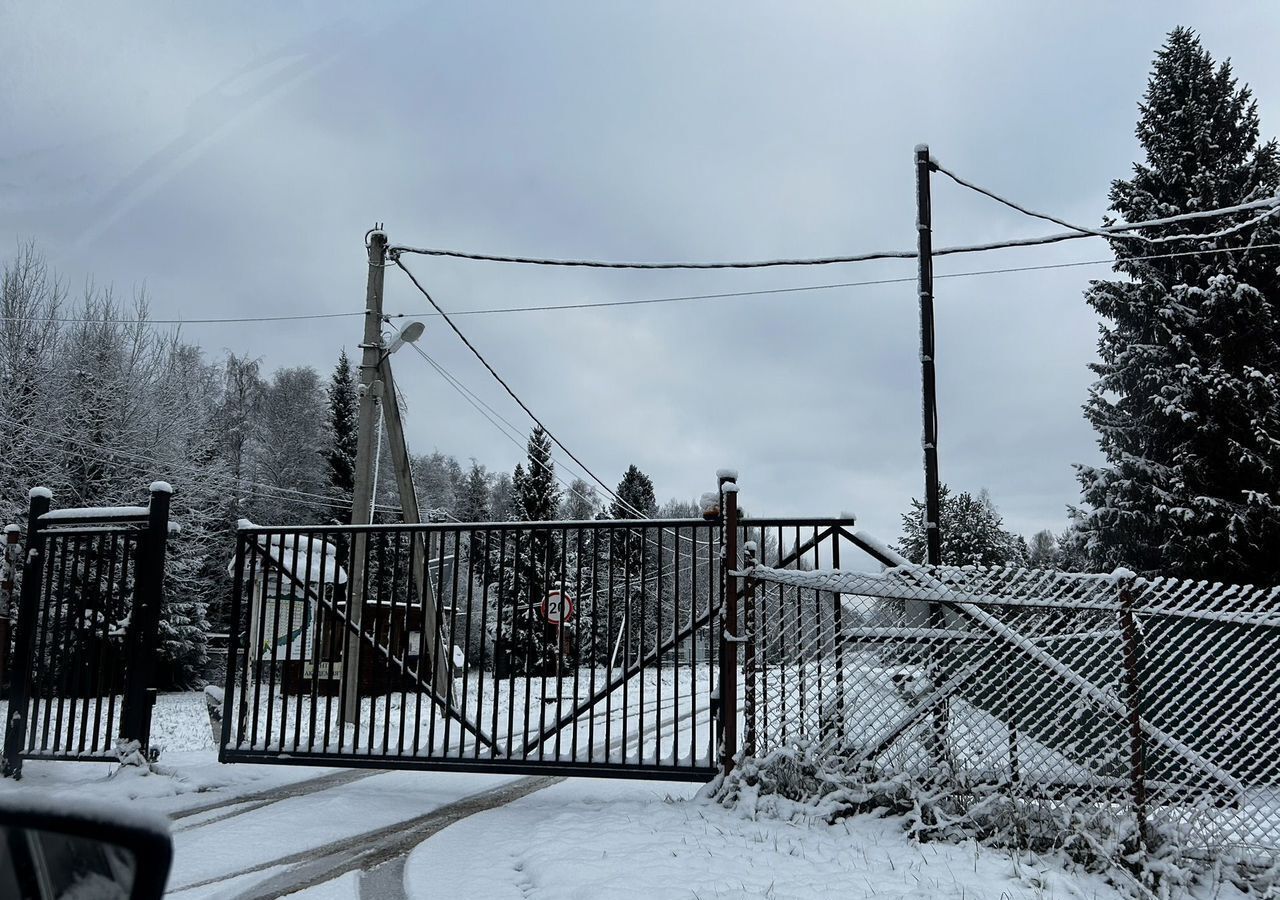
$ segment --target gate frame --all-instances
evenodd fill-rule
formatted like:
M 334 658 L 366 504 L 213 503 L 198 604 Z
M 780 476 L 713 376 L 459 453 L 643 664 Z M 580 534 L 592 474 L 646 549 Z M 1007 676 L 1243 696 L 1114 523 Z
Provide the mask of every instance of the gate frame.
M 143 755 L 150 755 L 149 734 L 155 691 L 151 685 L 160 614 L 172 487 L 165 481 L 152 482 L 146 515 L 111 513 L 102 509 L 83 509 L 83 515 L 75 515 L 76 509 L 59 510 L 60 515 L 52 520 L 45 518 L 52 501 L 52 492 L 40 486 L 29 491 L 28 527 L 8 701 L 8 713 L 0 775 L 20 780 L 24 758 L 43 758 L 41 752 L 24 753 L 30 730 L 31 692 L 35 650 L 46 556 L 46 539 L 49 534 L 75 534 L 82 529 L 123 530 L 132 526 L 142 526 L 135 553 L 133 594 L 124 643 L 125 678 L 117 742 L 136 742 Z

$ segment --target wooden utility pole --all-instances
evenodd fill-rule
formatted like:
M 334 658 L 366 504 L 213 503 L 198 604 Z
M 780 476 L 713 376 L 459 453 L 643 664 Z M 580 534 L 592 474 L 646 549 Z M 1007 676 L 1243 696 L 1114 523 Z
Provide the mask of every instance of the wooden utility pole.
M 365 322 L 361 347 L 359 411 L 351 522 L 353 526 L 368 525 L 372 520 L 374 467 L 376 463 L 375 433 L 384 384 L 379 378 L 382 359 L 383 288 L 386 259 L 387 237 L 380 227 L 376 227 L 367 237 L 368 266 Z M 342 720 L 348 723 L 357 723 L 360 703 L 360 674 L 361 628 L 365 589 L 365 567 L 368 533 L 360 529 L 353 534 L 347 602 L 348 628 L 343 663 Z
M 430 544 L 421 531 L 413 531 L 411 560 L 417 561 L 412 567 L 414 581 L 423 609 L 422 635 L 420 653 L 431 656 L 432 685 L 439 701 L 452 705 L 452 648 L 446 647 L 429 575 L 429 560 Z M 380 356 L 379 377 L 383 385 L 383 414 L 396 479 L 403 521 L 412 524 L 421 523 L 420 514 L 389 356 L 385 354 Z M 443 558 L 443 537 L 440 548 Z
M 935 346 L 930 185 L 931 162 L 928 146 L 920 143 L 915 149 L 919 279 L 918 283 L 920 310 L 923 434 L 922 439 L 925 474 L 925 522 L 928 565 L 941 565 L 940 504 L 937 453 L 937 421 L 935 367 Z

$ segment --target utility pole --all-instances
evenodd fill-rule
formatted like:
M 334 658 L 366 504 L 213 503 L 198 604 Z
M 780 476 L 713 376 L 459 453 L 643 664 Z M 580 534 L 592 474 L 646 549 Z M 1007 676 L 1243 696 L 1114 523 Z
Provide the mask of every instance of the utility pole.
M 379 376 L 382 359 L 383 290 L 387 243 L 386 235 L 378 224 L 367 236 L 368 262 L 365 321 L 361 349 L 360 378 L 361 382 L 351 524 L 358 527 L 372 522 L 374 466 L 376 462 L 375 433 L 384 386 Z M 365 594 L 365 575 L 368 533 L 359 529 L 353 534 L 347 602 L 348 623 L 343 672 L 342 719 L 348 723 L 357 723 L 360 703 L 360 674 L 361 626 Z
M 935 366 L 935 341 L 930 187 L 930 175 L 932 168 L 928 146 L 922 144 L 915 146 L 919 278 L 918 282 L 920 313 L 923 430 L 922 435 L 925 475 L 925 520 L 928 565 L 941 565 L 940 506 L 937 452 L 937 420 Z
M 414 531 L 411 558 L 418 561 L 412 567 L 415 586 L 424 610 L 420 651 L 431 655 L 432 685 L 439 701 L 452 706 L 452 648 L 446 646 L 429 575 L 429 560 L 430 544 L 421 531 Z M 380 355 L 379 376 L 383 386 L 383 413 L 404 523 L 415 524 L 421 521 L 404 430 L 388 352 Z M 443 557 L 443 537 L 439 547 Z

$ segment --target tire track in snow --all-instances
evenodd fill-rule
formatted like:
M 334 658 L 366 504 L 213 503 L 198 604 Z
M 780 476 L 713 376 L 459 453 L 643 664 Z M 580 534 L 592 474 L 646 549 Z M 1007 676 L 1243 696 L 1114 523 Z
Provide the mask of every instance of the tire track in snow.
M 370 870 L 404 855 L 428 837 L 453 823 L 477 813 L 500 806 L 564 780 L 557 776 L 529 776 L 452 802 L 419 816 L 376 829 L 210 878 L 170 888 L 174 894 L 285 865 L 293 868 L 268 878 L 240 895 L 245 900 L 268 900 L 324 883 L 356 869 Z
M 345 770 L 300 781 L 251 794 L 236 796 L 173 813 L 169 816 L 174 822 L 223 809 L 229 810 L 225 814 L 174 827 L 171 831 L 176 834 L 225 820 L 285 800 L 299 797 L 355 782 L 382 773 L 387 770 L 373 769 Z

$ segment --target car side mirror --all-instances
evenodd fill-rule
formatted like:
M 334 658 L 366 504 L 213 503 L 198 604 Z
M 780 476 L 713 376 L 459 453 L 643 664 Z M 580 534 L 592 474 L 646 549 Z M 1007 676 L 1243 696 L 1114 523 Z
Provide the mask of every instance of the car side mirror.
M 166 819 L 137 810 L 36 796 L 17 791 L 0 795 L 0 897 L 22 900 L 55 900 L 66 897 L 108 900 L 157 900 L 163 895 L 172 858 L 172 844 Z

